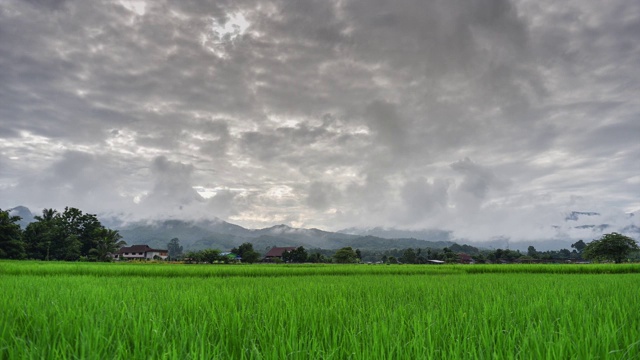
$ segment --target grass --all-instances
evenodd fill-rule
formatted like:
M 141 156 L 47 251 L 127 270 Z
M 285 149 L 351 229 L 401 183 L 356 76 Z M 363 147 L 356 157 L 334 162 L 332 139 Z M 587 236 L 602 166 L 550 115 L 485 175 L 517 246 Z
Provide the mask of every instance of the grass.
M 637 359 L 640 352 L 640 277 L 636 266 L 586 265 L 406 266 L 284 266 L 280 265 L 224 266 L 0 262 L 0 359 L 403 359 Z

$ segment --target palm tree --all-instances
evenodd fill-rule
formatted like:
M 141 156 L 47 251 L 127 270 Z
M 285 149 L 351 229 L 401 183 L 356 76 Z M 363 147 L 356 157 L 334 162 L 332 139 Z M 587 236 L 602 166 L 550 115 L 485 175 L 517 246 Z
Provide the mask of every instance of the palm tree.
M 34 218 L 39 221 L 52 221 L 57 213 L 57 211 L 53 209 L 48 209 L 44 208 L 43 211 L 42 216 L 35 216 Z
M 126 242 L 122 240 L 122 236 L 118 232 L 117 230 L 113 230 L 105 228 L 103 228 L 98 231 L 99 232 L 97 240 L 96 246 L 89 251 L 89 255 L 97 261 L 110 261 L 111 259 L 110 255 L 114 253 L 123 246 L 126 245 Z

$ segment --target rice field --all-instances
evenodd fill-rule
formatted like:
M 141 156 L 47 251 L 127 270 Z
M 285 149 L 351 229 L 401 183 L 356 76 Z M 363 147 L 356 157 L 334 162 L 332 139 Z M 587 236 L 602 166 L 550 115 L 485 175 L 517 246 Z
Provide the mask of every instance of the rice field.
M 0 262 L 0 359 L 640 359 L 640 265 L 453 265 L 449 266 L 281 265 L 223 266 L 203 265 Z

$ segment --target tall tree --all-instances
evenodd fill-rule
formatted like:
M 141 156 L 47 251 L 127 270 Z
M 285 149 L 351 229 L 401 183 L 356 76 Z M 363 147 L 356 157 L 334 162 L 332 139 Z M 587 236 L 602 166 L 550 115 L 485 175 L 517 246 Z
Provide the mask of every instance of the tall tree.
M 4 211 L 0 208 L 0 258 L 11 259 L 21 259 L 25 257 L 25 249 L 22 237 L 22 231 L 18 223 L 22 218 L 18 216 L 11 216 L 8 211 Z
M 27 255 L 29 258 L 41 260 L 49 260 L 51 255 L 52 244 L 55 250 L 57 246 L 56 241 L 58 237 L 59 227 L 57 224 L 58 218 L 58 211 L 51 209 L 43 209 L 42 216 L 34 216 L 35 221 L 27 225 L 24 234 L 24 238 L 26 246 Z
M 180 258 L 182 256 L 183 252 L 183 248 L 180 244 L 180 242 L 178 238 L 174 238 L 170 240 L 171 241 L 167 244 L 168 254 L 169 260 L 176 260 Z
M 633 239 L 624 235 L 615 232 L 613 233 L 603 235 L 600 239 L 594 240 L 586 245 L 583 251 L 583 256 L 585 259 L 596 260 L 608 260 L 613 261 L 616 263 L 621 263 L 627 258 L 629 254 L 640 249 L 636 241 Z
M 84 214 L 79 209 L 66 207 L 64 212 L 60 215 L 61 217 L 65 237 L 75 235 L 81 245 L 80 254 L 86 256 L 92 248 L 96 248 L 101 238 L 101 232 L 104 228 L 98 220 L 95 214 Z
M 580 240 L 575 243 L 571 244 L 571 247 L 577 250 L 577 251 L 580 255 L 586 246 L 587 246 L 583 240 Z

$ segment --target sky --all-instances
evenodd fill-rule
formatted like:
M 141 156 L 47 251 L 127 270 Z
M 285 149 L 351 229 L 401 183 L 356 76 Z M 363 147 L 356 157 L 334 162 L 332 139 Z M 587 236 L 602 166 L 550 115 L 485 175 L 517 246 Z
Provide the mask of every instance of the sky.
M 588 238 L 590 234 L 565 225 L 570 211 L 595 211 L 602 215 L 598 221 L 621 225 L 639 224 L 640 192 L 640 2 L 633 0 L 594 1 L 508 0 L 281 0 L 198 1 L 194 0 L 3 0 L 0 6 L 0 209 L 23 205 L 38 213 L 44 208 L 77 207 L 86 212 L 117 216 L 132 220 L 156 218 L 205 219 L 218 218 L 255 229 L 277 224 L 329 230 L 377 226 L 404 229 L 444 229 L 470 241 L 502 236 L 517 240 L 551 238 L 562 228 L 563 236 Z

